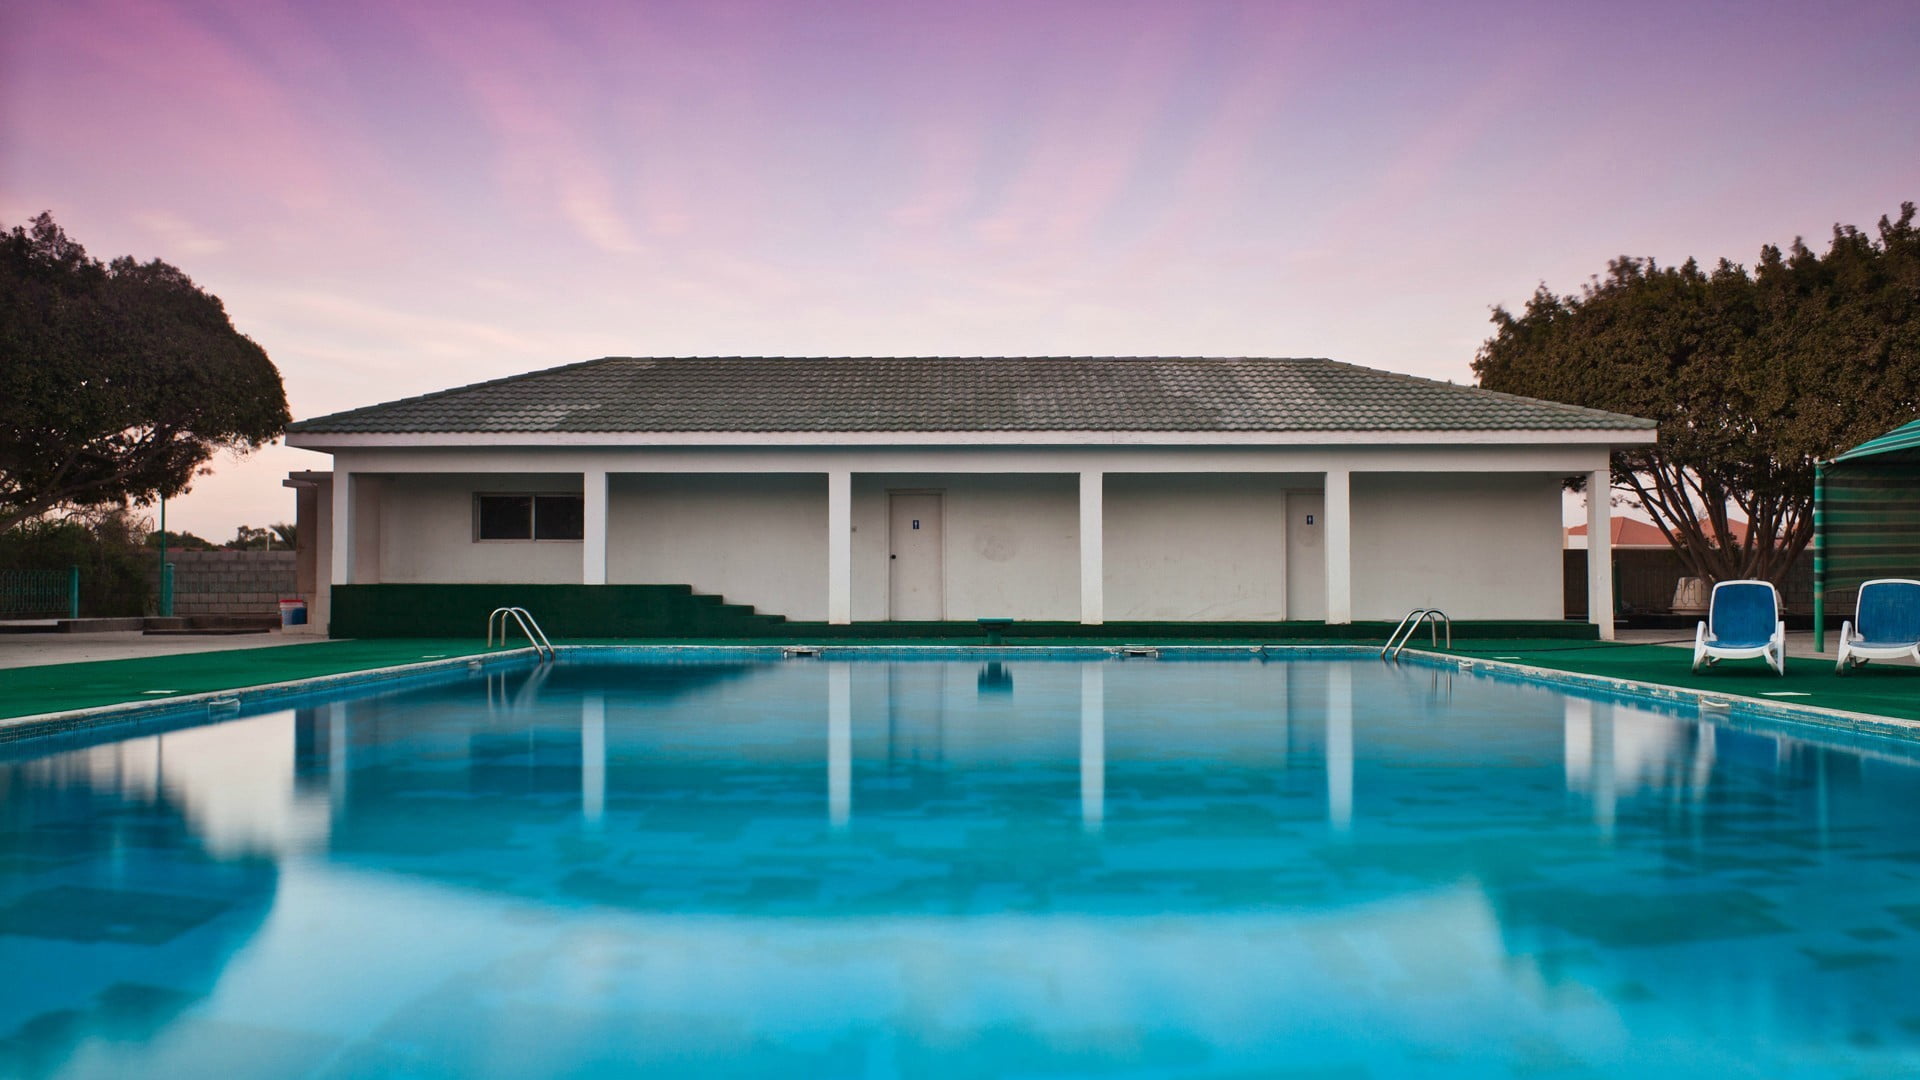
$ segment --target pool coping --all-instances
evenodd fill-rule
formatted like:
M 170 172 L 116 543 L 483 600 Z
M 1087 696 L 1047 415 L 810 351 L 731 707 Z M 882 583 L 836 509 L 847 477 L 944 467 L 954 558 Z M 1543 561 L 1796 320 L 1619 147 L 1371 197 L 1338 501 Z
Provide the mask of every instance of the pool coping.
M 1064 659 L 1152 660 L 1168 654 L 1183 659 L 1261 659 L 1273 656 L 1364 657 L 1379 655 L 1378 646 L 1367 644 L 1006 645 L 912 644 L 727 645 L 721 644 L 560 644 L 555 650 L 561 657 L 593 653 L 649 654 L 689 658 L 763 658 L 768 660 L 855 659 L 1012 659 L 1042 656 Z M 538 657 L 537 649 L 526 647 L 181 695 L 156 701 L 132 701 L 0 719 L 0 744 L 116 725 L 186 717 L 197 712 L 215 718 L 253 706 L 315 693 L 432 678 L 462 670 L 510 666 Z M 1920 742 L 1920 721 L 1705 691 L 1409 647 L 1397 657 L 1422 665 L 1500 676 L 1543 687 L 1583 689 L 1665 706 L 1692 707 L 1705 718 L 1769 721 Z
M 186 694 L 149 701 L 130 701 L 0 719 L 0 744 L 116 725 L 185 718 L 198 714 L 216 717 L 248 707 L 310 694 L 438 676 L 468 668 L 494 667 L 536 658 L 539 652 L 530 646 L 520 648 Z M 1206 644 L 1202 645 L 1082 645 L 846 644 L 595 644 L 555 645 L 559 656 L 604 652 L 702 658 L 810 659 L 827 652 L 852 659 L 949 658 L 984 659 L 1042 654 L 1068 659 L 1124 658 L 1123 649 L 1141 649 L 1177 653 L 1188 657 L 1257 658 L 1270 648 L 1283 649 L 1293 655 L 1363 655 L 1375 651 L 1372 646 L 1337 644 L 1279 645 Z

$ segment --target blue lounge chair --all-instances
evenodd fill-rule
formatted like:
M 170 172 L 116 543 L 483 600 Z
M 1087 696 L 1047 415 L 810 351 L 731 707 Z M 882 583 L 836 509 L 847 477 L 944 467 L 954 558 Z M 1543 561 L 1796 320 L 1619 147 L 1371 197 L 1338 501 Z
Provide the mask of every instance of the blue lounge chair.
M 1763 658 L 1779 675 L 1784 675 L 1785 629 L 1779 615 L 1779 600 L 1775 587 L 1767 580 L 1744 579 L 1718 582 L 1711 593 L 1708 619 L 1698 624 L 1692 669 L 1696 672 L 1723 659 Z
M 1863 583 L 1858 594 L 1854 620 L 1843 622 L 1836 671 L 1843 673 L 1870 660 L 1908 658 L 1920 663 L 1920 581 L 1905 579 L 1875 579 Z

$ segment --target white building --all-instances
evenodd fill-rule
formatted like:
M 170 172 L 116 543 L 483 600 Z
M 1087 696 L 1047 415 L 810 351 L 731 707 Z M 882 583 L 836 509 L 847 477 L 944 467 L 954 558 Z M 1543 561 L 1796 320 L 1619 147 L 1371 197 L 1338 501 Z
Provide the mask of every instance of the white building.
M 316 624 L 381 592 L 332 586 L 384 586 L 413 612 L 439 595 L 462 598 L 452 633 L 478 633 L 474 604 L 539 585 L 542 603 L 585 610 L 615 586 L 680 585 L 794 620 L 830 623 L 998 618 L 1086 623 L 1397 619 L 1416 606 L 1440 607 L 1456 619 L 1561 620 L 1561 486 L 1568 476 L 1585 473 L 1604 486 L 1610 450 L 1653 441 L 1652 421 L 1313 359 L 1073 358 L 620 358 L 615 356 L 294 423 L 288 444 L 333 455 L 332 471 L 295 474 Z M 1593 575 L 1589 607 L 1610 637 L 1610 578 Z M 1593 535 L 1609 536 L 1606 500 L 1594 500 Z M 572 633 L 609 632 L 583 614 Z

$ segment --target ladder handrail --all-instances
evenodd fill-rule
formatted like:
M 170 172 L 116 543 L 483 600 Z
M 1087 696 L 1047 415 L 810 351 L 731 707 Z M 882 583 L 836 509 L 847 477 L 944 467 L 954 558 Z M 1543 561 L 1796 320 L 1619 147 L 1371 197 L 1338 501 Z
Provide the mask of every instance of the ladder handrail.
M 544 661 L 551 662 L 557 658 L 557 652 L 532 615 L 525 608 L 502 606 L 490 613 L 487 626 L 487 647 L 492 649 L 494 640 L 494 629 L 497 618 L 500 632 L 500 642 L 504 646 L 507 634 L 506 625 L 507 617 L 512 616 Z
M 531 613 L 523 608 L 514 608 L 510 612 L 523 631 L 536 648 L 544 652 L 546 659 L 550 662 L 557 657 L 557 653 Z M 504 646 L 506 633 L 503 616 L 501 639 Z
M 1411 612 L 1397 625 L 1380 654 L 1382 659 L 1397 659 L 1398 654 L 1408 643 L 1423 623 L 1429 627 L 1431 644 L 1438 646 L 1440 624 L 1444 624 L 1446 631 L 1446 647 L 1451 649 L 1451 620 L 1444 612 L 1436 608 L 1419 608 Z
M 1412 611 L 1399 622 L 1391 633 L 1380 653 L 1381 659 L 1386 659 L 1403 631 L 1407 630 L 1410 623 L 1417 625 L 1417 619 L 1425 614 L 1428 609 L 1418 608 Z M 1411 637 L 1411 630 L 1407 633 Z

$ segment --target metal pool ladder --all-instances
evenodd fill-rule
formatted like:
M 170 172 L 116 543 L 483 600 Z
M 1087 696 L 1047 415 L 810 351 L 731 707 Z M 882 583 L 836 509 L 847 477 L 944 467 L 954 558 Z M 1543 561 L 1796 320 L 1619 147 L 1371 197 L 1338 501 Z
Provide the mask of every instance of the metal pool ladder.
M 493 648 L 496 621 L 499 627 L 500 643 L 504 646 L 507 634 L 507 618 L 512 617 L 540 655 L 544 663 L 556 660 L 557 653 L 533 616 L 523 607 L 503 607 L 495 608 L 489 615 L 487 629 L 487 648 Z
M 1437 645 L 1439 628 L 1442 623 L 1446 629 L 1446 646 L 1451 649 L 1451 621 L 1445 613 L 1436 608 L 1423 608 L 1412 611 L 1403 619 L 1390 636 L 1380 655 L 1382 659 L 1395 659 L 1423 623 L 1427 624 L 1430 631 L 1430 640 Z

